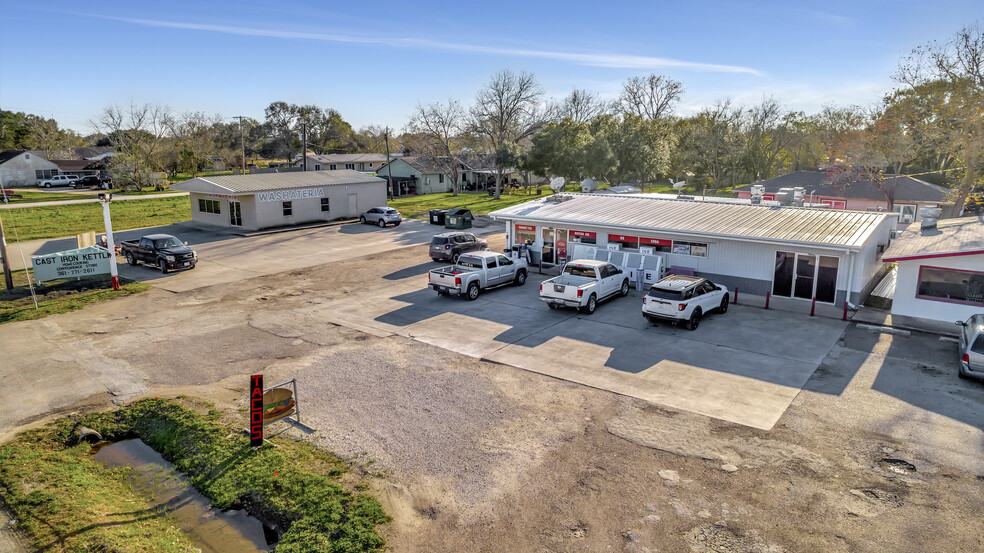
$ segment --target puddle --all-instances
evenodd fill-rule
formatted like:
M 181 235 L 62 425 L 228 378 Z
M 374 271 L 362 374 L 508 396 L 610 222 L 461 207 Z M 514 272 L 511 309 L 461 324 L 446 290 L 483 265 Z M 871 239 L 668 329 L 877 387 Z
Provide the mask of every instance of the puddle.
M 151 501 L 154 506 L 166 508 L 168 514 L 181 530 L 186 533 L 203 553 L 248 553 L 270 551 L 273 546 L 268 544 L 268 536 L 274 544 L 277 536 L 258 520 L 249 516 L 244 510 L 222 511 L 212 506 L 207 498 L 196 491 L 161 455 L 137 438 L 98 447 L 94 455 L 95 460 L 109 467 L 132 466 L 130 480 L 135 491 Z
M 895 473 L 904 475 L 916 472 L 916 467 L 912 464 L 900 459 L 888 458 L 884 458 L 879 463 L 884 469 Z

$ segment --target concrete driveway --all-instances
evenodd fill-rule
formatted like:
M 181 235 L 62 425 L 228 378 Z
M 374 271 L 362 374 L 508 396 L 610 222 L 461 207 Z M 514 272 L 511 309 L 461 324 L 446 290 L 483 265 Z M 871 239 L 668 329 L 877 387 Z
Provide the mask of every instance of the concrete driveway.
M 487 292 L 474 302 L 452 297 L 440 297 L 426 286 L 426 272 L 439 264 L 423 263 L 387 277 L 394 281 L 388 288 L 352 295 L 312 308 L 319 316 L 334 323 L 379 335 L 397 334 L 485 360 L 507 364 L 554 377 L 757 428 L 770 430 L 839 338 L 847 324 L 840 321 L 754 307 L 734 306 L 725 314 L 707 315 L 696 332 L 663 323 L 653 326 L 640 315 L 642 291 L 604 303 L 590 317 L 571 310 L 551 310 L 538 299 L 538 285 L 545 278 L 534 274 L 524 287 L 507 287 Z

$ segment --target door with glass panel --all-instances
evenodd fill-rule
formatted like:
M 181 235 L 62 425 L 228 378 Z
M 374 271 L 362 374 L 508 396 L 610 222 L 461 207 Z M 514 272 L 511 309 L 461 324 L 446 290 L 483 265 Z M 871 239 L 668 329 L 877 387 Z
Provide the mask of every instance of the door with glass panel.
M 830 256 L 822 256 L 792 252 L 777 251 L 772 293 L 774 296 L 806 299 L 816 298 L 819 302 L 833 303 L 835 299 L 839 258 Z
M 229 200 L 230 224 L 231 226 L 242 227 L 241 205 L 240 201 Z

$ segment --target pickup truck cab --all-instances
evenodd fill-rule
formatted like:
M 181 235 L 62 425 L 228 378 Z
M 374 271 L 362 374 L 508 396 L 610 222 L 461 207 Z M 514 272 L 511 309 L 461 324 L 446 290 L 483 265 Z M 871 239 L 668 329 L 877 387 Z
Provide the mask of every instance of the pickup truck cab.
M 70 186 L 81 179 L 76 175 L 56 175 L 38 182 L 38 187 L 49 188 L 56 186 Z
M 601 261 L 589 260 L 575 260 L 566 264 L 561 275 L 544 281 L 540 284 L 540 298 L 553 310 L 564 306 L 577 308 L 586 315 L 594 312 L 598 302 L 620 295 L 625 296 L 629 291 L 629 281 L 626 274 L 613 264 Z
M 523 285 L 527 278 L 527 264 L 525 260 L 510 258 L 496 252 L 480 251 L 461 255 L 455 265 L 435 269 L 429 272 L 429 285 L 440 295 L 463 295 L 470 301 L 476 300 L 482 290 L 508 284 Z
M 133 266 L 143 262 L 154 265 L 165 275 L 172 270 L 193 269 L 197 262 L 197 253 L 185 243 L 173 236 L 164 234 L 145 235 L 138 240 L 121 241 L 121 252 L 126 258 L 129 265 Z
M 729 294 L 727 288 L 700 277 L 670 274 L 654 284 L 643 300 L 642 315 L 651 322 L 665 320 L 674 323 L 684 322 L 689 330 L 695 330 L 698 326 L 702 315 L 716 310 L 721 313 L 727 312 L 729 304 Z

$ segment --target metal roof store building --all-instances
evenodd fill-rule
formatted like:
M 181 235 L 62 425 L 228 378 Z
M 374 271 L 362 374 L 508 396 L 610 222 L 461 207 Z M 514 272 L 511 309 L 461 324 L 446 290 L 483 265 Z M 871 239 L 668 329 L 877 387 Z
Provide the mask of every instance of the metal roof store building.
M 888 247 L 898 214 L 756 205 L 744 205 L 728 202 L 677 200 L 640 196 L 561 194 L 491 212 L 493 218 L 507 220 L 507 242 L 510 246 L 527 243 L 535 254 L 534 261 L 557 265 L 577 256 L 606 260 L 631 271 L 647 264 L 647 258 L 661 256 L 664 271 L 695 274 L 754 295 L 809 300 L 841 306 L 846 299 L 854 305 L 864 298 L 884 271 L 881 253 Z M 646 275 L 647 283 L 657 279 L 660 275 Z
M 200 177 L 172 185 L 171 189 L 191 192 L 192 220 L 199 223 L 251 230 L 355 217 L 369 208 L 386 205 L 387 195 L 385 180 L 351 170 L 337 170 Z

